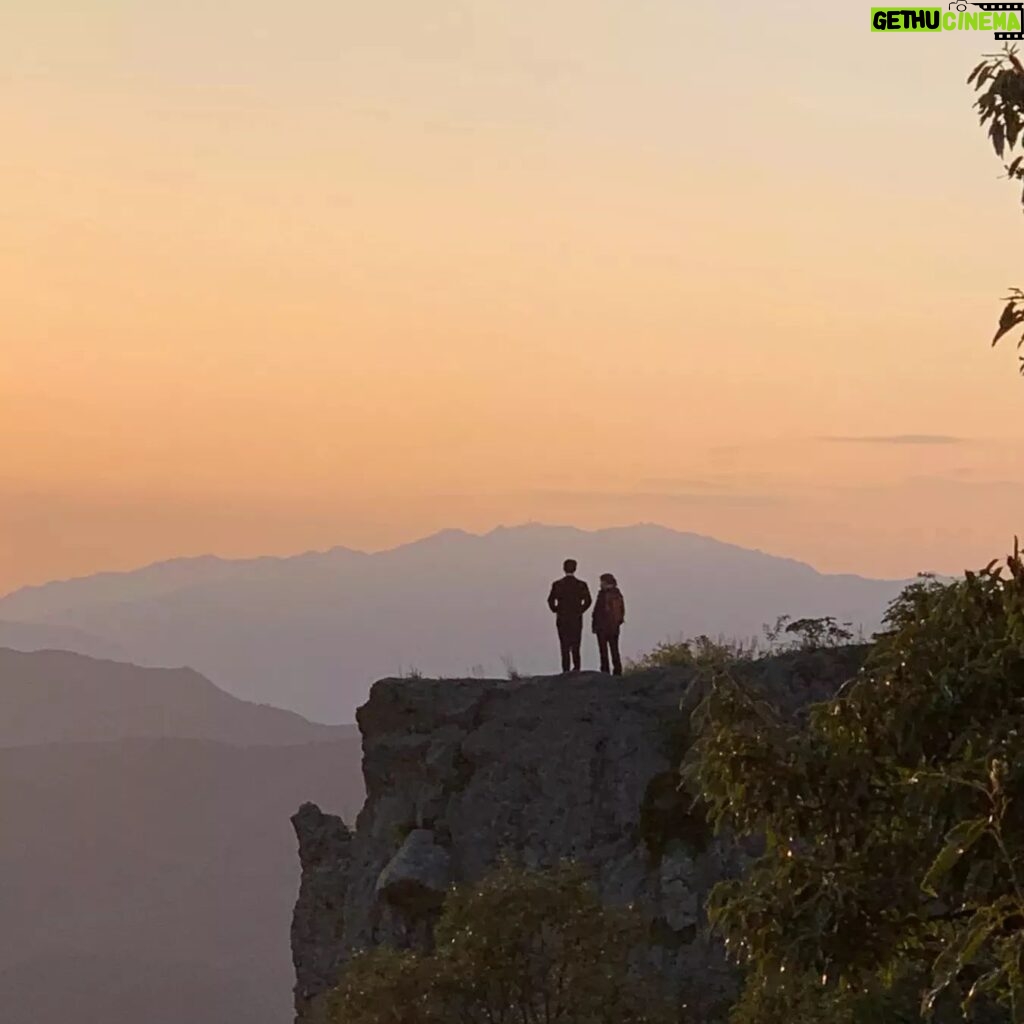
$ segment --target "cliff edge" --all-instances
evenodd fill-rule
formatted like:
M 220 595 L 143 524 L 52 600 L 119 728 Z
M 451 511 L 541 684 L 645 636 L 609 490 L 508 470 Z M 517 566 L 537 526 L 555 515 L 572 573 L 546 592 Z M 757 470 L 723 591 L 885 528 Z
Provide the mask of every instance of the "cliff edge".
M 710 1017 L 730 999 L 734 981 L 721 949 L 707 934 L 703 906 L 712 885 L 737 870 L 742 854 L 725 838 L 715 838 L 701 815 L 676 793 L 678 763 L 688 744 L 688 713 L 701 698 L 701 685 L 692 669 L 652 671 L 619 679 L 594 674 L 517 680 L 381 680 L 358 713 L 367 797 L 353 833 L 340 820 L 307 803 L 292 819 L 299 840 L 302 880 L 292 931 L 297 1022 L 313 1024 L 317 997 L 336 983 L 346 960 L 354 951 L 380 945 L 429 948 L 433 925 L 450 884 L 481 878 L 503 854 L 527 866 L 543 867 L 568 858 L 590 866 L 602 898 L 610 904 L 635 903 L 649 924 L 649 944 L 642 954 L 677 987 L 684 1002 Z M 825 652 L 779 656 L 739 668 L 769 696 L 790 711 L 829 695 L 859 668 L 862 650 L 846 648 Z

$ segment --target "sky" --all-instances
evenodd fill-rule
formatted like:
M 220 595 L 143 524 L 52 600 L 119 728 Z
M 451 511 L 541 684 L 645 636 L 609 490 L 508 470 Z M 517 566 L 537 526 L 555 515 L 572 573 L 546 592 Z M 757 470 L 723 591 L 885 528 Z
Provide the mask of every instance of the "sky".
M 596 527 L 650 521 L 805 560 L 823 570 L 889 576 L 977 567 L 1006 552 L 1024 525 L 1024 389 L 1011 342 L 987 347 L 1008 285 L 1023 284 L 1020 200 L 977 126 L 965 74 L 994 44 L 989 33 L 872 34 L 868 7 L 856 1 L 684 4 L 676 0 L 288 0 L 7 0 L 0 18 L 0 589 L 191 554 L 280 554 L 340 545 L 376 550 L 447 527 L 481 530 L 533 520 Z

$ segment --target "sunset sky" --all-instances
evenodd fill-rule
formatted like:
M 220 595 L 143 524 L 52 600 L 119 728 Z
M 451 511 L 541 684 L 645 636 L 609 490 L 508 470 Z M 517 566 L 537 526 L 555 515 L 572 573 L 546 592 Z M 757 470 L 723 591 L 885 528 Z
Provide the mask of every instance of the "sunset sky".
M 649 520 L 806 560 L 824 570 L 893 576 L 982 565 L 1024 533 L 1024 389 L 1012 344 L 987 348 L 1006 287 L 1024 282 L 1020 201 L 976 124 L 965 74 L 994 45 L 990 33 L 872 34 L 863 2 L 608 0 L 8 0 L 0 17 L 0 589 L 189 554 L 281 554 L 341 544 L 375 550 L 449 526 L 480 530 L 534 519 L 593 527 Z

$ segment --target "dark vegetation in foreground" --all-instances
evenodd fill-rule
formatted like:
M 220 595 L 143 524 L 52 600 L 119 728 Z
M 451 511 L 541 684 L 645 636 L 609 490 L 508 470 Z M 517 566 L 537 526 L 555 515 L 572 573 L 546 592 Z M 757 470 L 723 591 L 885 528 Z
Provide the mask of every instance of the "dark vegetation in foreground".
M 862 671 L 833 698 L 813 707 L 805 717 L 788 720 L 758 695 L 745 688 L 727 666 L 713 666 L 710 690 L 691 723 L 696 737 L 682 770 L 688 785 L 701 793 L 716 827 L 764 840 L 764 851 L 738 880 L 718 885 L 709 902 L 709 918 L 746 974 L 746 984 L 733 1016 L 737 1022 L 947 1021 L 1024 1019 L 1024 896 L 1020 876 L 1024 850 L 1024 565 L 1016 551 L 1002 572 L 997 563 L 948 586 L 926 578 L 908 588 L 891 609 Z
M 582 869 L 568 864 L 548 871 L 530 871 L 505 863 L 479 884 L 458 887 L 449 894 L 435 934 L 435 950 L 429 955 L 379 948 L 354 958 L 340 987 L 327 1000 L 325 1020 L 353 1024 L 492 1024 L 559 1021 L 568 1024 L 674 1024 L 680 1011 L 659 994 L 659 980 L 631 967 L 631 952 L 643 939 L 641 923 L 631 909 L 603 907 Z

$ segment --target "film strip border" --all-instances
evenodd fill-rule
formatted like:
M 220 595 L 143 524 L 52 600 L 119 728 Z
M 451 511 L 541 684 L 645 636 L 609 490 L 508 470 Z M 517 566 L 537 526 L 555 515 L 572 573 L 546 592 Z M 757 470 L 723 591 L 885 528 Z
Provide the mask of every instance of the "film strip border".
M 1021 20 L 1022 28 L 1024 28 L 1024 2 L 994 3 L 975 2 L 970 5 L 987 12 L 1016 11 Z M 1024 31 L 994 31 L 995 40 L 1019 40 L 1024 39 Z

